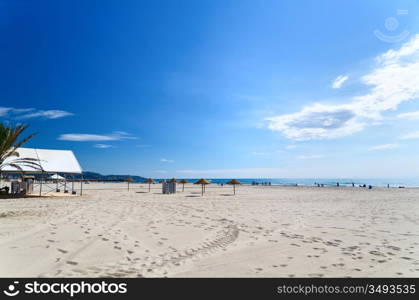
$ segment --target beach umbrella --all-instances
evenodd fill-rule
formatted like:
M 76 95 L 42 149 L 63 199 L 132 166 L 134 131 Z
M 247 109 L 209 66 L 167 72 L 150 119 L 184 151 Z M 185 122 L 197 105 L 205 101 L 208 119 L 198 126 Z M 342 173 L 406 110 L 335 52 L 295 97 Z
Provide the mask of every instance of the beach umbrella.
M 148 182 L 149 186 L 149 193 L 151 188 L 151 183 L 155 182 L 154 181 L 154 179 L 150 178 L 149 177 L 146 181 L 147 184 Z
M 237 179 L 233 179 L 228 182 L 227 183 L 227 184 L 232 185 L 233 185 L 234 193 L 235 196 L 235 187 L 236 185 L 240 185 L 241 184 L 240 181 L 236 180 Z
M 129 187 L 131 182 L 133 182 L 133 179 L 130 177 L 123 180 L 126 181 L 128 186 L 127 188 L 129 192 Z
M 184 187 L 185 183 L 188 183 L 189 181 L 185 179 L 183 179 L 178 182 L 183 184 L 182 193 L 184 191 Z
M 174 183 L 179 182 L 174 178 L 173 178 L 169 180 L 169 183 Z
M 211 183 L 207 180 L 202 178 L 200 179 L 193 184 L 200 184 L 201 186 L 201 194 L 203 197 L 203 194 L 205 190 L 205 185 L 209 184 Z
M 65 178 L 61 176 L 57 173 L 58 174 L 55 174 L 49 177 L 49 179 L 55 180 L 59 181 L 57 180 L 65 180 Z

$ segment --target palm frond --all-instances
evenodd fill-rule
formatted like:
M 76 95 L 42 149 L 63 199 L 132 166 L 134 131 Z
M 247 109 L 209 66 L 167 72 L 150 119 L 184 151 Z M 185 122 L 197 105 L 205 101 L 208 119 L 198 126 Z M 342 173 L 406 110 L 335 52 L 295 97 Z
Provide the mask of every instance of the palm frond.
M 31 158 L 20 158 L 18 148 L 22 147 L 26 143 L 33 138 L 37 134 L 31 134 L 28 136 L 19 140 L 19 138 L 23 132 L 27 129 L 28 126 L 19 124 L 15 126 L 6 126 L 2 123 L 0 123 L 0 170 L 7 166 L 15 168 L 21 171 L 23 169 L 19 166 L 24 166 L 33 168 L 37 170 L 42 170 L 39 160 Z M 19 157 L 6 163 L 5 164 L 5 159 L 14 157 Z

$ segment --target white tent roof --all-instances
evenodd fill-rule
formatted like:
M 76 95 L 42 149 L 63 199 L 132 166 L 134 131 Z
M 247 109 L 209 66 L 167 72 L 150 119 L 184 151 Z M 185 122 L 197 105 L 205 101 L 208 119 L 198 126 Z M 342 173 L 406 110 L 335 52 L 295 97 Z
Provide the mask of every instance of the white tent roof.
M 55 174 L 49 177 L 51 179 L 61 180 L 64 180 L 65 178 L 57 174 Z
M 66 150 L 49 150 L 45 149 L 23 148 L 18 148 L 17 150 L 20 158 L 29 158 L 36 159 L 41 166 L 44 172 L 49 173 L 64 173 L 79 174 L 83 172 L 75 156 L 72 151 Z M 41 173 L 41 171 L 35 169 L 27 166 L 23 166 L 22 168 L 24 172 L 37 173 Z M 18 169 L 8 166 L 1 170 L 4 172 L 20 172 Z M 5 163 L 9 162 L 16 158 L 14 157 L 5 159 Z

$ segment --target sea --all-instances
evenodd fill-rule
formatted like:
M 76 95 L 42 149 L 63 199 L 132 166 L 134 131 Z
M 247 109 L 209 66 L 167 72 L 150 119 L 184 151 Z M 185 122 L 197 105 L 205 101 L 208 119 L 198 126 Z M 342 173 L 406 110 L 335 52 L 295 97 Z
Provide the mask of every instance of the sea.
M 244 178 L 236 178 L 243 184 L 250 185 L 254 183 L 262 184 L 267 183 L 272 185 L 287 186 L 291 185 L 306 186 L 314 186 L 318 184 L 326 186 L 337 186 L 337 182 L 341 186 L 346 186 L 351 187 L 353 183 L 357 187 L 362 185 L 377 187 L 419 187 L 419 178 L 395 178 L 391 179 L 363 178 Z M 205 178 L 213 184 L 225 184 L 232 179 L 230 178 Z M 194 182 L 200 179 L 197 178 L 188 178 L 188 182 Z

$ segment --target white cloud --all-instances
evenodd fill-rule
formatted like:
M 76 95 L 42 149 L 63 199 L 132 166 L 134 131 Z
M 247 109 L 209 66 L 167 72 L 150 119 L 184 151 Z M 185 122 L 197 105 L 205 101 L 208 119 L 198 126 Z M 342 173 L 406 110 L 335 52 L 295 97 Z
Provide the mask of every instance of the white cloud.
M 412 132 L 404 135 L 399 138 L 403 139 L 419 139 L 419 131 L 414 131 L 416 132 Z
M 401 147 L 397 144 L 383 144 L 381 145 L 377 145 L 369 148 L 370 151 L 382 150 L 386 150 L 395 149 Z
M 136 137 L 134 137 L 127 133 L 125 132 L 117 131 L 113 133 L 108 135 L 88 134 L 70 133 L 72 134 L 61 134 L 58 138 L 58 140 L 70 141 L 85 142 L 96 141 L 94 142 L 105 141 L 113 141 L 131 139 L 136 139 Z
M 15 119 L 24 119 L 35 118 L 56 119 L 73 115 L 73 113 L 61 110 L 37 110 L 33 108 L 20 108 L 4 107 L 0 107 L 0 116 L 4 116 L 9 117 Z
M 68 116 L 72 116 L 74 114 L 69 112 L 60 110 L 41 110 L 35 112 L 22 115 L 17 118 L 22 119 L 35 118 L 40 117 L 50 119 L 56 119 Z
M 258 151 L 250 153 L 255 156 L 264 156 L 270 154 L 266 152 L 256 152 Z
M 419 111 L 415 111 L 413 112 L 409 112 L 400 114 L 396 117 L 409 120 L 419 120 Z
M 113 145 L 105 144 L 95 144 L 94 147 L 97 148 L 101 149 L 114 148 L 114 147 Z
M 376 58 L 376 67 L 370 72 L 361 78 L 362 82 L 371 88 L 366 94 L 354 97 L 347 104 L 337 105 L 325 105 L 316 103 L 305 107 L 297 113 L 267 118 L 269 129 L 280 132 L 290 139 L 299 140 L 324 139 L 344 137 L 363 130 L 368 125 L 373 125 L 383 119 L 381 113 L 390 110 L 396 110 L 401 103 L 419 98 L 419 34 L 397 50 L 390 50 Z
M 216 178 L 214 177 L 225 178 L 251 178 L 264 176 L 273 178 L 282 176 L 285 174 L 282 169 L 274 168 L 243 168 L 239 169 L 201 169 L 203 170 L 192 169 L 178 170 L 175 172 L 183 176 L 198 177 L 211 177 Z
M 156 170 L 153 172 L 158 173 L 164 174 L 167 173 L 167 170 Z
M 176 161 L 168 159 L 164 158 L 161 158 L 160 161 L 166 163 L 173 163 Z
M 328 157 L 325 155 L 301 155 L 296 157 L 299 159 L 318 159 Z
M 333 81 L 332 86 L 333 89 L 337 89 L 341 88 L 341 87 L 344 83 L 344 82 L 348 80 L 349 76 L 345 75 L 341 75 L 339 76 Z
M 326 139 L 350 135 L 363 129 L 366 124 L 360 121 L 356 114 L 350 106 L 346 105 L 334 106 L 330 106 L 319 104 L 316 104 L 303 108 L 303 110 L 297 113 L 268 118 L 266 119 L 271 122 L 268 126 L 269 129 L 282 132 L 287 138 L 295 140 Z
M 3 116 L 7 115 L 8 113 L 12 108 L 2 107 L 0 107 L 0 117 Z

